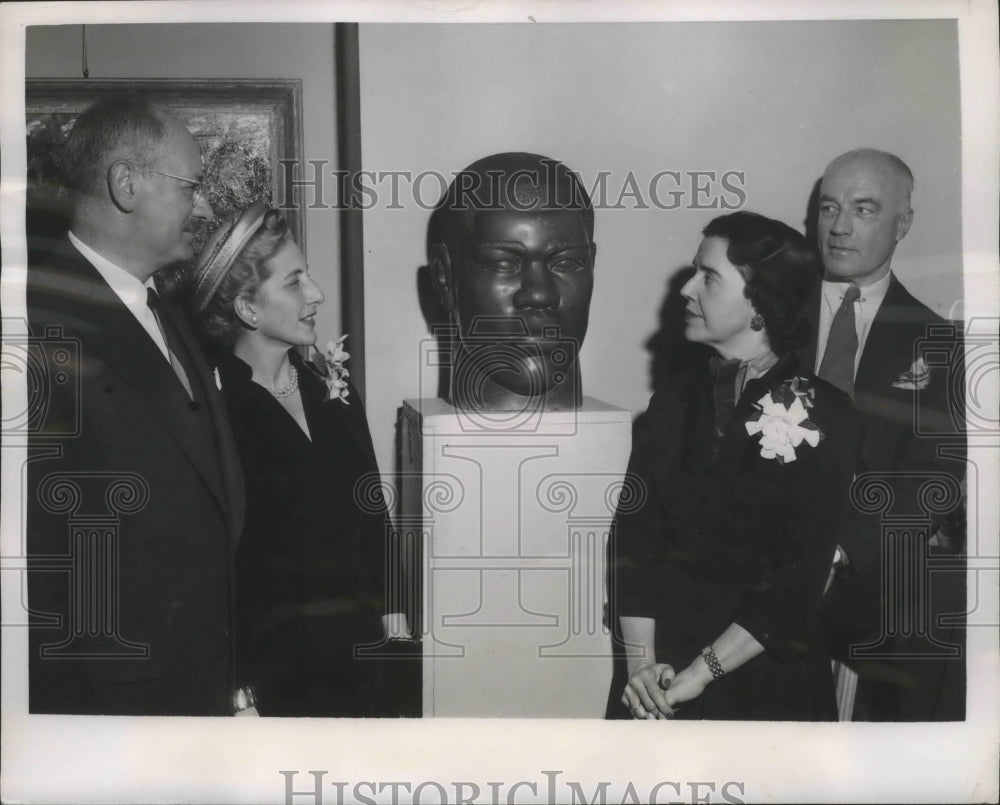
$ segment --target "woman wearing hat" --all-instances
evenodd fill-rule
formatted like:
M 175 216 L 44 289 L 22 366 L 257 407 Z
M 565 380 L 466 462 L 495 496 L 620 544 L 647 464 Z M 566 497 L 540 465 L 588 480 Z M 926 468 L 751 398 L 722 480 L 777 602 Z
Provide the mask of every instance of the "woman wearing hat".
M 300 350 L 316 345 L 316 317 L 324 299 L 280 213 L 258 202 L 212 234 L 189 278 L 190 301 L 217 366 L 217 380 L 225 398 L 244 469 L 247 501 L 246 526 L 236 554 L 237 665 L 242 681 L 252 682 L 261 716 L 386 716 L 386 691 L 380 688 L 384 670 L 370 652 L 383 642 L 390 615 L 385 604 L 391 531 L 363 404 L 348 382 L 342 341 L 328 345 L 319 370 L 302 359 Z

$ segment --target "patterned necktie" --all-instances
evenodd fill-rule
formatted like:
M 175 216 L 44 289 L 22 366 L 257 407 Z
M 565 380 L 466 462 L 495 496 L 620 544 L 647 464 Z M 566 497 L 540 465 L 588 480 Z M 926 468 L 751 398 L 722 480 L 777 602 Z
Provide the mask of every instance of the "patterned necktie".
M 850 283 L 846 288 L 843 299 L 832 320 L 826 347 L 818 375 L 853 397 L 855 364 L 858 347 L 858 339 L 855 320 L 854 303 L 860 296 L 860 291 L 857 285 Z
M 167 315 L 161 315 L 159 296 L 155 290 L 147 288 L 147 305 L 152 311 L 166 343 L 171 366 L 190 398 L 194 397 L 187 373 L 176 354 L 177 336 L 172 330 L 172 323 Z

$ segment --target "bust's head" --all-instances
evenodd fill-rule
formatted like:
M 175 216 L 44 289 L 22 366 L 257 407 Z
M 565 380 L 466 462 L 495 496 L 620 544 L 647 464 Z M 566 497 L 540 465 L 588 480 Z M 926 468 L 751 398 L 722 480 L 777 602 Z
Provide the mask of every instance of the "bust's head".
M 458 174 L 432 217 L 428 242 L 431 277 L 439 300 L 449 313 L 457 332 L 452 364 L 451 402 L 461 408 L 477 410 L 572 409 L 580 404 L 580 386 L 577 356 L 587 330 L 596 249 L 593 239 L 594 215 L 590 200 L 578 177 L 560 161 L 533 154 L 503 153 L 480 159 Z

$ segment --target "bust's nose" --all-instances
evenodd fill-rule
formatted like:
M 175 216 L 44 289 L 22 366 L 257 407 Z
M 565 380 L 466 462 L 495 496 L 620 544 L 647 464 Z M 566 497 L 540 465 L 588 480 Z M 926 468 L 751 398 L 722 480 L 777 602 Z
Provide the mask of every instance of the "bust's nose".
M 522 279 L 520 287 L 515 293 L 512 300 L 515 308 L 522 310 L 527 309 L 555 309 L 559 303 L 559 295 L 552 276 L 543 260 L 534 260 L 525 264 L 522 270 Z

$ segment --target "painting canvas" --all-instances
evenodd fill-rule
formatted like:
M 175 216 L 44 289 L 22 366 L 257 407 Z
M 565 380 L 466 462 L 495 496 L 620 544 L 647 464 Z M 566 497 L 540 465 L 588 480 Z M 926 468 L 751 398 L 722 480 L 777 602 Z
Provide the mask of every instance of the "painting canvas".
M 286 180 L 301 152 L 301 80 L 245 81 L 223 80 L 180 81 L 168 80 L 37 80 L 26 81 L 27 203 L 27 229 L 29 250 L 45 250 L 53 238 L 60 237 L 68 226 L 68 197 L 59 180 L 58 156 L 79 114 L 92 102 L 106 95 L 129 91 L 141 92 L 168 107 L 184 122 L 201 147 L 204 163 L 204 192 L 215 213 L 215 221 L 197 235 L 196 250 L 219 222 L 259 197 L 285 210 L 297 242 L 305 244 L 303 216 L 295 208 L 291 194 L 285 192 Z

